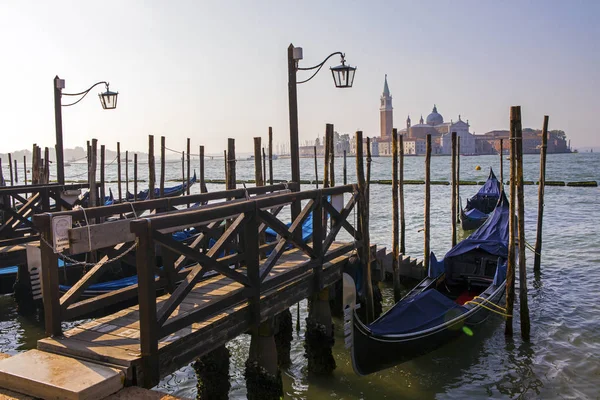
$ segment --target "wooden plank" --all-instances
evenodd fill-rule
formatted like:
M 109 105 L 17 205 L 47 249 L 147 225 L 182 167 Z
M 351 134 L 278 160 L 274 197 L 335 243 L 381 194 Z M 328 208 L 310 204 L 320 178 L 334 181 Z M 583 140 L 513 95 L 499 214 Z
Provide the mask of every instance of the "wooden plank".
M 73 228 L 69 230 L 69 254 L 79 254 L 108 247 L 114 246 L 120 243 L 127 242 L 133 242 L 135 239 L 135 234 L 131 233 L 130 228 L 131 220 L 124 220 L 106 222 L 99 224 Z

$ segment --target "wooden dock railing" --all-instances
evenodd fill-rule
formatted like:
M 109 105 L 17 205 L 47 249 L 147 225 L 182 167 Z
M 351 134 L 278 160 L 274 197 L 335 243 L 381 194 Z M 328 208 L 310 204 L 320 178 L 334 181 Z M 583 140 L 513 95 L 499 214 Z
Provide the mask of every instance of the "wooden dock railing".
M 241 302 L 248 301 L 250 313 L 249 317 L 251 324 L 257 324 L 268 317 L 262 314 L 260 299 L 262 294 L 294 279 L 312 268 L 315 291 L 323 288 L 322 272 L 323 264 L 356 248 L 360 243 L 359 231 L 349 223 L 348 218 L 358 199 L 358 185 L 348 185 L 331 188 L 275 195 L 211 208 L 177 212 L 137 219 L 131 222 L 130 227 L 137 240 L 136 260 L 138 273 L 138 288 L 140 335 L 143 370 L 154 375 L 154 379 L 159 376 L 158 341 L 196 322 L 205 320 L 210 316 Z M 201 308 L 171 317 L 174 312 L 203 276 L 211 271 L 216 271 L 241 285 L 243 289 Z M 166 248 L 180 258 L 187 258 L 196 262 L 172 294 L 157 307 L 157 273 L 156 248 Z M 201 251 L 194 247 L 174 240 L 170 234 L 191 227 L 209 226 L 212 222 L 230 220 L 229 226 L 208 251 Z M 266 279 L 282 255 L 290 246 L 298 249 L 308 257 L 309 261 L 284 273 L 280 273 L 270 279 Z M 301 208 L 301 212 L 288 226 L 278 218 L 279 211 L 288 206 Z M 303 241 L 298 233 L 312 212 L 312 246 Z M 331 246 L 343 227 L 351 236 L 352 241 L 329 252 Z M 260 245 L 259 236 L 268 226 L 279 235 L 275 242 Z M 340 212 L 330 202 L 331 196 L 350 194 L 350 198 Z M 180 272 L 172 265 L 164 265 L 167 277 L 176 276 Z M 331 228 L 325 236 L 329 219 L 332 219 Z M 269 255 L 261 260 L 260 253 Z M 331 218 L 322 218 L 328 214 Z
M 169 198 L 150 200 L 84 209 L 40 214 L 34 216 L 33 220 L 36 227 L 41 233 L 41 249 L 42 269 L 41 280 L 45 313 L 46 334 L 50 336 L 61 335 L 63 321 L 76 319 L 88 314 L 128 301 L 133 301 L 138 295 L 138 285 L 133 285 L 88 298 L 81 298 L 85 291 L 108 271 L 111 264 L 121 258 L 128 249 L 135 250 L 136 235 L 132 233 L 129 225 L 134 219 L 127 219 L 127 214 L 133 218 L 149 211 L 154 212 L 163 210 L 165 214 L 190 213 L 188 210 L 211 209 L 223 204 L 237 204 L 255 196 L 285 192 L 296 187 L 293 183 L 268 186 L 240 189 Z M 69 231 L 69 247 L 62 251 L 63 258 L 101 250 L 104 254 L 97 263 L 85 263 L 86 271 L 62 296 L 59 287 L 58 255 L 53 251 L 52 219 L 67 216 L 72 218 L 73 227 Z M 172 257 L 169 251 L 163 251 L 163 264 L 171 264 L 171 269 L 168 265 L 158 275 L 155 286 L 172 292 L 178 282 L 185 278 L 191 268 L 184 268 L 190 262 L 188 257 Z M 220 220 L 197 228 L 201 233 L 190 244 L 191 249 L 206 249 L 209 238 L 218 237 Z M 199 203 L 204 204 L 213 201 L 218 201 L 189 209 L 177 210 L 177 206 Z M 135 265 L 134 252 L 126 255 L 131 263 Z M 115 217 L 113 221 L 101 222 L 110 217 Z

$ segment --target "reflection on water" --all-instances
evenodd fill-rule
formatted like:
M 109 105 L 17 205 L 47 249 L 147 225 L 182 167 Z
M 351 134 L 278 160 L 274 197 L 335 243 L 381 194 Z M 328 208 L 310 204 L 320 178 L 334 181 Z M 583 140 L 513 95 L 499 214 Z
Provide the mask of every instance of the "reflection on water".
M 295 334 L 292 346 L 292 364 L 282 375 L 287 399 L 419 399 L 446 398 L 469 399 L 480 398 L 598 398 L 600 377 L 600 287 L 598 238 L 600 234 L 600 190 L 596 188 L 547 187 L 546 192 L 542 273 L 532 273 L 533 255 L 527 252 L 531 326 L 531 343 L 524 343 L 519 336 L 519 306 L 515 305 L 515 336 L 511 341 L 504 337 L 504 319 L 494 315 L 488 323 L 473 330 L 473 336 L 464 335 L 453 343 L 412 361 L 366 377 L 359 377 L 354 374 L 347 351 L 344 347 L 340 320 L 335 321 L 336 343 L 333 352 L 338 366 L 332 377 L 322 378 L 307 375 L 303 344 L 306 301 L 301 302 L 301 331 Z M 13 353 L 35 347 L 36 340 L 44 335 L 41 324 L 16 316 L 14 303 L 8 295 L 0 298 L 0 352 Z M 585 153 L 570 155 L 548 155 L 547 180 L 600 180 L 600 154 Z M 441 257 L 450 247 L 450 186 L 432 186 L 431 249 Z M 408 184 L 405 188 L 407 255 L 422 258 L 423 186 Z M 371 189 L 371 241 L 391 248 L 391 186 L 373 185 Z M 248 354 L 249 336 L 242 335 L 227 344 L 232 354 L 230 372 L 232 384 L 231 399 L 246 398 L 243 366 Z M 194 370 L 188 366 L 166 377 L 158 386 L 161 390 L 189 397 L 196 397 Z M 498 156 L 461 158 L 461 179 L 485 181 L 489 164 L 498 172 Z M 526 186 L 526 230 L 528 242 L 535 243 L 537 186 Z M 450 157 L 432 157 L 432 180 L 448 180 L 450 176 Z M 391 162 L 390 158 L 374 158 L 372 179 L 390 179 Z M 423 179 L 423 157 L 406 158 L 406 179 Z M 539 157 L 525 155 L 525 180 L 537 180 Z M 206 160 L 207 177 L 223 178 L 222 160 Z M 288 179 L 289 159 L 275 160 L 275 178 Z M 252 179 L 252 163 L 240 161 L 237 169 L 238 179 Z M 301 159 L 302 179 L 311 179 L 314 169 L 312 159 Z M 393 292 L 389 286 L 383 286 L 386 308 L 392 305 Z M 463 202 L 478 189 L 474 186 L 460 187 Z M 73 175 L 85 170 L 85 166 L 74 165 L 66 170 Z M 342 159 L 337 159 L 337 182 L 341 181 Z M 354 181 L 354 167 L 349 158 L 349 182 Z M 175 168 L 168 171 L 174 180 L 179 178 L 180 171 Z M 223 189 L 222 185 L 208 185 L 211 191 Z M 140 176 L 145 176 L 146 166 L 140 165 Z M 109 169 L 106 176 L 111 180 L 115 172 Z M 295 327 L 296 313 L 294 305 L 292 312 Z M 476 165 L 483 167 L 479 172 L 474 169 Z

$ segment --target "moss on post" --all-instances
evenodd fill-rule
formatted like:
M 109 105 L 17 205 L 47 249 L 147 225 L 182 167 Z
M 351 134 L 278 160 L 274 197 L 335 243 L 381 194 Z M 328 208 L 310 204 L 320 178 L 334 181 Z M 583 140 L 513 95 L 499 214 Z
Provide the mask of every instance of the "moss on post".
M 310 300 L 309 309 L 309 315 L 306 321 L 305 346 L 305 356 L 308 361 L 308 372 L 320 375 L 326 375 L 331 374 L 336 367 L 336 363 L 332 351 L 333 346 L 335 341 L 333 333 L 333 325 L 329 300 L 329 289 L 327 288 L 322 290 Z
M 277 351 L 275 343 L 274 330 L 274 322 L 272 318 L 260 324 L 257 329 L 253 329 L 251 341 L 249 357 L 245 364 L 245 375 L 248 400 L 279 400 L 283 395 L 282 377 L 277 362 Z
M 230 353 L 226 346 L 222 345 L 211 352 L 199 358 L 193 365 L 196 372 L 198 382 L 197 385 L 198 393 L 196 398 L 199 400 L 227 400 L 229 397 L 229 391 L 231 387 L 229 379 L 229 367 Z
M 290 355 L 291 351 L 291 342 L 293 338 L 293 327 L 292 314 L 288 308 L 276 317 L 277 328 L 277 332 L 274 337 L 276 346 L 278 363 L 279 367 L 288 367 L 291 363 Z

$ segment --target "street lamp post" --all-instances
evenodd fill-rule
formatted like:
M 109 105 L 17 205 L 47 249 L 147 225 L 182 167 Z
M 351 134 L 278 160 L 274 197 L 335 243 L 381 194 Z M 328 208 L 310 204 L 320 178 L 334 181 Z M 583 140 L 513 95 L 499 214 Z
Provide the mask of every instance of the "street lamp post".
M 56 144 L 57 180 L 60 185 L 64 185 L 65 181 L 64 172 L 64 157 L 63 142 L 62 119 L 62 107 L 72 106 L 78 103 L 95 87 L 102 84 L 105 85 L 106 91 L 98 95 L 103 109 L 116 109 L 118 92 L 110 92 L 108 83 L 104 81 L 98 82 L 93 85 L 88 89 L 79 93 L 63 93 L 62 91 L 65 87 L 65 80 L 56 76 L 53 81 L 55 114 Z M 63 95 L 68 96 L 79 96 L 79 99 L 69 104 L 62 104 L 61 99 Z
M 298 190 L 300 190 L 300 172 L 299 159 L 298 126 L 297 84 L 305 83 L 311 80 L 320 71 L 323 66 L 332 56 L 339 55 L 341 58 L 341 65 L 330 68 L 336 88 L 348 88 L 352 87 L 356 68 L 345 64 L 345 55 L 341 52 L 335 52 L 331 54 L 322 62 L 312 67 L 304 68 L 298 67 L 298 63 L 302 58 L 302 48 L 293 46 L 291 43 L 288 48 L 288 83 L 289 105 L 290 137 L 292 181 L 298 184 Z M 316 70 L 312 76 L 305 80 L 298 82 L 296 74 L 298 70 L 305 71 Z

